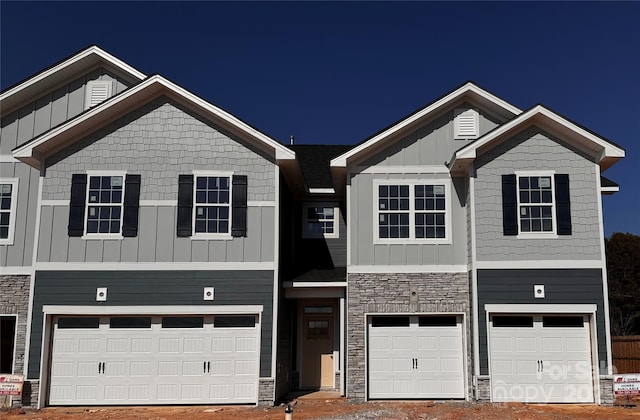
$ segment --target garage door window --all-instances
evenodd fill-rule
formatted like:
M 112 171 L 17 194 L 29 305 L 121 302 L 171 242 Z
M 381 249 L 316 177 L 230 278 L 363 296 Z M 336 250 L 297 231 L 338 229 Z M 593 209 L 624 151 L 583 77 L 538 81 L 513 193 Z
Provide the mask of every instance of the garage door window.
M 418 321 L 419 323 L 419 327 L 455 327 L 457 324 L 457 316 L 421 316 Z
M 255 328 L 256 320 L 254 316 L 217 316 L 214 320 L 214 328 Z
M 372 319 L 372 327 L 410 327 L 410 317 L 406 316 L 373 316 Z
M 582 316 L 543 316 L 543 328 L 584 328 L 584 320 Z
M 99 329 L 99 317 L 62 317 L 58 319 L 57 324 L 59 329 Z
M 162 328 L 203 328 L 204 322 L 204 317 L 162 317 Z
M 502 328 L 516 328 L 520 327 L 525 328 L 533 328 L 533 316 L 494 316 L 492 319 L 493 327 Z
M 111 317 L 110 320 L 110 328 L 117 329 L 121 328 L 122 329 L 130 328 L 149 329 L 151 328 L 151 317 Z

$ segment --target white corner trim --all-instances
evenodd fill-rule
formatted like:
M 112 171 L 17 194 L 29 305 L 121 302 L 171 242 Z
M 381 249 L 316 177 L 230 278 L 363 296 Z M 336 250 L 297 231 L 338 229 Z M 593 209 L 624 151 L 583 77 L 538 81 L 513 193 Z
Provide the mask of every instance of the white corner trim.
M 124 314 L 147 315 L 194 314 L 251 314 L 263 312 L 263 305 L 153 305 L 147 306 L 141 305 L 119 306 L 53 305 L 44 305 L 42 309 L 43 313 L 47 315 L 120 315 Z
M 484 308 L 487 314 L 492 313 L 572 313 L 595 314 L 597 310 L 597 304 L 485 304 Z
M 34 269 L 39 270 L 72 271 L 93 271 L 97 270 L 106 271 L 157 271 L 164 270 L 187 271 L 196 270 L 213 271 L 224 270 L 253 271 L 266 270 L 270 271 L 275 269 L 276 264 L 272 262 L 168 262 L 106 262 L 102 263 L 98 262 L 83 263 L 61 262 L 39 262 Z
M 588 268 L 602 268 L 603 264 L 601 260 L 527 260 L 525 261 L 521 260 L 519 261 L 477 261 L 475 266 L 479 269 L 560 269 L 565 268 L 569 269 Z
M 353 265 L 347 267 L 347 273 L 361 274 L 374 273 L 467 273 L 467 264 L 463 265 Z

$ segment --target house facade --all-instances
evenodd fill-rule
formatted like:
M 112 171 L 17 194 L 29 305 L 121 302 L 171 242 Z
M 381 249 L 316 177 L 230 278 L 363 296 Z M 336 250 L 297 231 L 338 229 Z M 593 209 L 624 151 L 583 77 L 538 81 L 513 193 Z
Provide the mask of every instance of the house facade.
M 2 208 L 0 231 L 2 372 L 25 373 L 23 405 L 178 404 L 272 404 L 293 389 L 330 389 L 355 401 L 382 399 L 453 399 L 540 402 L 611 403 L 611 360 L 601 195 L 615 192 L 618 187 L 600 174 L 624 155 L 622 148 L 541 105 L 523 111 L 469 82 L 356 145 L 284 145 L 160 75 L 147 76 L 94 45 L 0 93 L 2 124 L 0 141 Z

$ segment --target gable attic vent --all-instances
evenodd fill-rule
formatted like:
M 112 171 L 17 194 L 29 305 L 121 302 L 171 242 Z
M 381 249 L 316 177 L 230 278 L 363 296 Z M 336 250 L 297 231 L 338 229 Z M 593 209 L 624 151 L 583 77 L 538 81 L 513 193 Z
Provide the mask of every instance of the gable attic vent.
M 454 137 L 457 139 L 473 139 L 479 137 L 479 115 L 477 109 L 455 109 L 454 114 Z
M 101 103 L 110 97 L 112 93 L 112 81 L 89 81 L 86 86 L 85 109 L 88 109 Z

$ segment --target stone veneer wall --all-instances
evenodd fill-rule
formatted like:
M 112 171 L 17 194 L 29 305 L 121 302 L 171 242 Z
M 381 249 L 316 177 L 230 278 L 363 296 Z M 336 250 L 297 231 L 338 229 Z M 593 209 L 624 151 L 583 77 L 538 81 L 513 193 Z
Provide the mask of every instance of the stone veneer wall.
M 599 381 L 600 391 L 600 403 L 606 405 L 610 405 L 614 403 L 615 397 L 613 393 L 613 376 L 601 376 Z
M 15 357 L 13 363 L 13 373 L 18 374 L 23 374 L 24 370 L 27 321 L 29 301 L 30 279 L 30 275 L 2 275 L 0 278 L 0 315 L 16 315 L 16 328 Z M 25 385 L 22 400 L 16 397 L 12 397 L 12 405 L 31 405 L 31 396 L 29 392 L 30 387 Z M 34 398 L 37 399 L 37 387 Z
M 275 402 L 274 400 L 275 384 L 275 379 L 270 379 L 260 378 L 259 382 L 258 405 L 266 405 L 273 406 Z
M 475 399 L 478 400 L 490 400 L 491 394 L 491 386 L 490 379 L 487 375 L 482 377 L 478 377 L 476 380 Z
M 353 273 L 348 275 L 347 300 L 348 304 L 347 339 L 347 395 L 350 401 L 358 402 L 366 400 L 366 354 L 365 341 L 367 326 L 365 313 L 419 313 L 452 312 L 465 313 L 465 336 L 469 338 L 469 294 L 467 273 Z M 470 372 L 471 356 L 468 338 L 467 340 L 466 355 L 468 372 Z M 412 289 L 417 291 L 417 300 L 412 301 L 410 296 Z

